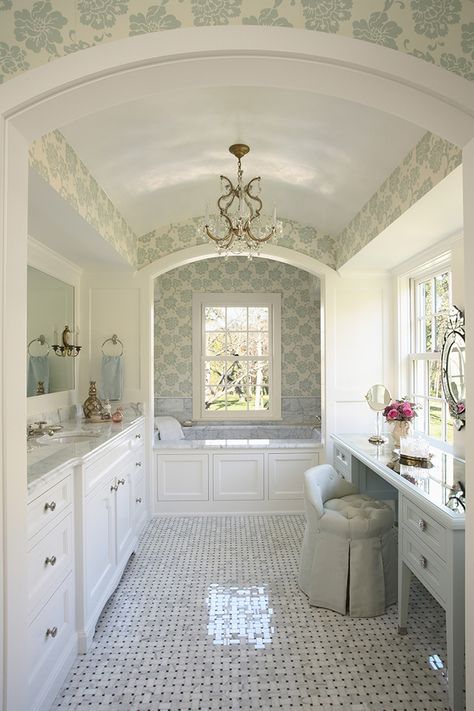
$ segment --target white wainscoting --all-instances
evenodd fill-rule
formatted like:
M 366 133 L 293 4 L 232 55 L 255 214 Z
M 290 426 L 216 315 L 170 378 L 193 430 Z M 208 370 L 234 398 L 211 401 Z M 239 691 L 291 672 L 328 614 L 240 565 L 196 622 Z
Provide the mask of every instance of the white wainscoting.
M 316 442 L 314 446 L 294 448 L 238 448 L 206 447 L 187 450 L 159 447 L 155 451 L 154 513 L 208 513 L 303 511 L 303 483 L 305 470 L 324 460 L 322 446 Z

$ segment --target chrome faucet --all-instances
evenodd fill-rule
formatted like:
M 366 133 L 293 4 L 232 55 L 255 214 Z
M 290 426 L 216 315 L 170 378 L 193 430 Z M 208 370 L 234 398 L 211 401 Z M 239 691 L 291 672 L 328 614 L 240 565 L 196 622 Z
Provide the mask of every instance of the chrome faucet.
M 53 436 L 55 432 L 63 429 L 62 425 L 48 425 L 46 421 L 38 421 L 33 424 L 27 424 L 27 440 L 46 434 Z

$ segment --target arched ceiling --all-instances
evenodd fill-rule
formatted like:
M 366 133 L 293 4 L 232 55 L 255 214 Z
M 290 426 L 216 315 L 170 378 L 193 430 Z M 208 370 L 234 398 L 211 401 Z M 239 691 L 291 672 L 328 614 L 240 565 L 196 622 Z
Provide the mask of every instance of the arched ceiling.
M 264 204 L 268 213 L 276 203 L 278 214 L 334 235 L 342 230 L 423 135 L 424 129 L 389 115 L 352 102 L 305 92 L 252 87 L 224 87 L 170 92 L 166 95 L 151 96 L 101 112 L 60 128 L 65 137 L 137 234 L 143 234 L 158 226 L 203 214 L 207 200 L 213 212 L 220 187 L 218 177 L 222 172 L 234 181 L 237 161 L 228 151 L 228 145 L 240 141 L 250 144 L 251 153 L 243 159 L 244 180 L 261 175 Z

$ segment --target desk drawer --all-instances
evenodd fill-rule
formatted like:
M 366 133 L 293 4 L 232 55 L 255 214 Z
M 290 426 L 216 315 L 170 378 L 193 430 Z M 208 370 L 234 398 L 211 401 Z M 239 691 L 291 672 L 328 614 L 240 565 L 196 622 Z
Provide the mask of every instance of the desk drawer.
M 446 560 L 447 556 L 447 532 L 445 528 L 405 496 L 403 496 L 402 501 L 400 517 L 400 524 L 406 528 L 422 544 L 428 545 L 442 560 Z
M 351 453 L 338 443 L 334 443 L 333 456 L 334 467 L 346 480 L 350 481 L 352 480 L 351 463 Z
M 429 547 L 413 537 L 405 529 L 401 533 L 402 558 L 416 576 L 435 597 L 444 608 L 446 599 L 447 579 L 447 568 L 446 563 L 439 558 Z

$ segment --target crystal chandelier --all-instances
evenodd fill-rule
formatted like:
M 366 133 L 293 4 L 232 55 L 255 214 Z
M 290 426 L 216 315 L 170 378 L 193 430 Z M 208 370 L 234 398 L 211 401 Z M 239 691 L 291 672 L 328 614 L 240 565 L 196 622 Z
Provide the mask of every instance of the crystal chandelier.
M 236 157 L 238 162 L 237 181 L 235 186 L 227 176 L 220 175 L 222 193 L 217 202 L 219 213 L 215 216 L 209 216 L 208 206 L 206 206 L 206 213 L 202 230 L 205 235 L 216 244 L 219 253 L 224 255 L 248 253 L 249 259 L 254 255 L 258 255 L 261 245 L 267 242 L 273 237 L 282 233 L 282 222 L 276 219 L 276 208 L 273 209 L 273 215 L 271 220 L 261 214 L 263 203 L 259 196 L 261 191 L 260 184 L 261 178 L 257 176 L 244 185 L 241 160 L 250 150 L 249 146 L 238 143 L 230 146 L 229 151 Z

